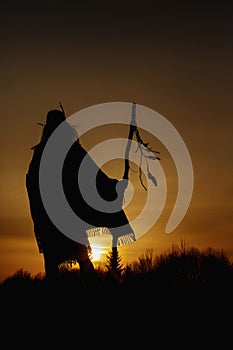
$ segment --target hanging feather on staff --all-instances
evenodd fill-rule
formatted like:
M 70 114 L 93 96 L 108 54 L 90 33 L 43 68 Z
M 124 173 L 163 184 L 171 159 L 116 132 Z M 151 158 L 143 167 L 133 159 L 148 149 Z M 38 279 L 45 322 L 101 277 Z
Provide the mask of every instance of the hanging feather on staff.
M 136 120 L 136 104 L 134 101 L 132 104 L 132 113 L 131 117 L 130 128 L 128 137 L 128 141 L 125 154 L 125 168 L 123 178 L 124 179 L 128 180 L 129 176 L 129 172 L 130 168 L 129 163 L 129 154 L 133 137 L 135 135 L 138 146 L 137 151 L 139 150 L 140 154 L 139 169 L 139 178 L 142 186 L 147 192 L 147 189 L 142 180 L 142 174 L 141 167 L 143 159 L 143 157 L 146 161 L 147 174 L 148 178 L 149 179 L 153 182 L 155 186 L 157 185 L 157 181 L 156 180 L 150 171 L 149 166 L 147 159 L 157 160 L 161 159 L 153 154 L 157 154 L 161 153 L 155 150 L 153 150 L 150 146 L 149 148 L 149 143 L 145 143 L 142 139 L 138 130 Z

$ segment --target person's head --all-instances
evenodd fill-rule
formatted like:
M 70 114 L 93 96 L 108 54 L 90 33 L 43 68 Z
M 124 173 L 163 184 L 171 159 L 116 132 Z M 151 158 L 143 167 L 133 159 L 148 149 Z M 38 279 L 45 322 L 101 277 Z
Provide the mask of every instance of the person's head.
M 46 119 L 46 126 L 47 124 L 50 128 L 54 128 L 54 129 L 66 119 L 63 111 L 62 111 L 55 109 L 54 110 L 50 110 L 47 114 Z
M 60 110 L 54 109 L 55 110 L 51 110 L 47 113 L 46 120 L 46 124 L 45 124 L 43 132 L 41 141 L 47 140 L 51 135 L 56 128 L 64 121 L 66 120 L 66 118 L 64 112 Z

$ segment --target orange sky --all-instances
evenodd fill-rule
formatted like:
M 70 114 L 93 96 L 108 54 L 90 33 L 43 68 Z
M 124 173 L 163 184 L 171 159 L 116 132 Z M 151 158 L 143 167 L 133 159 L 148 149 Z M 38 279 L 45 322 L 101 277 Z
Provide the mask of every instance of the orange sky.
M 95 6 L 81 5 L 76 1 L 55 1 L 32 3 L 14 1 L 1 5 L 1 99 L 1 152 L 0 187 L 1 191 L 0 216 L 0 280 L 22 267 L 33 274 L 43 271 L 43 260 L 37 249 L 34 237 L 25 188 L 25 176 L 31 156 L 30 147 L 39 140 L 41 129 L 36 122 L 44 122 L 48 109 L 57 108 L 61 99 L 68 116 L 86 107 L 100 103 L 120 101 L 125 102 L 135 101 L 160 113 L 174 125 L 184 140 L 191 156 L 194 170 L 194 191 L 190 207 L 180 226 L 169 235 L 164 231 L 175 196 L 176 182 L 174 167 L 165 149 L 160 145 L 163 156 L 162 160 L 169 180 L 168 200 L 164 211 L 153 229 L 133 244 L 119 248 L 125 263 L 134 260 L 148 248 L 153 247 L 158 253 L 183 239 L 187 244 L 202 248 L 210 246 L 217 249 L 223 248 L 233 256 L 232 207 L 233 182 L 232 177 L 233 172 L 232 153 L 233 146 L 232 91 L 233 66 L 232 25 L 232 13 L 222 1 L 218 7 L 211 2 L 188 4 L 180 2 L 155 5 L 126 5 L 122 3 Z

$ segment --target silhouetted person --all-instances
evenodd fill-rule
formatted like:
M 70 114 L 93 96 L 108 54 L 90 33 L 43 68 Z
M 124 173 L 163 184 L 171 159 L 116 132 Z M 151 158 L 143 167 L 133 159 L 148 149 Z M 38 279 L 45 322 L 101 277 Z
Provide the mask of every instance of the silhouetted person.
M 70 126 L 66 120 L 64 112 L 59 110 L 50 110 L 47 115 L 45 124 L 40 142 L 32 148 L 34 152 L 26 177 L 26 184 L 30 205 L 31 216 L 34 224 L 34 230 L 40 253 L 44 255 L 45 270 L 48 278 L 53 278 L 57 276 L 59 271 L 59 264 L 66 261 L 78 261 L 80 268 L 80 273 L 84 278 L 93 273 L 94 267 L 91 261 L 89 253 L 90 244 L 87 237 L 94 236 L 98 228 L 109 228 L 113 238 L 113 245 L 116 246 L 121 239 L 125 241 L 129 237 L 135 241 L 134 233 L 122 208 L 122 197 L 118 195 L 116 185 L 124 192 L 125 186 L 125 182 L 107 176 L 94 162 L 80 143 L 75 130 Z M 83 221 L 77 229 L 79 237 L 78 242 L 69 238 L 58 229 L 51 220 L 44 207 L 41 196 L 39 184 L 39 175 L 41 158 L 46 145 L 50 137 L 55 130 L 62 123 L 63 129 L 63 137 L 67 140 L 73 140 L 70 144 L 62 166 L 62 186 L 67 203 L 76 216 Z M 116 200 L 116 207 L 113 213 L 98 210 L 89 205 L 83 197 L 79 185 L 78 178 L 79 168 L 85 156 L 88 164 L 88 173 L 84 175 L 85 188 L 89 188 L 90 177 L 94 173 L 96 177 L 96 188 L 102 198 L 109 202 Z M 54 204 L 56 209 L 56 198 L 54 198 Z M 117 227 L 122 227 L 122 231 Z
M 65 119 L 64 112 L 59 110 L 50 110 L 47 115 L 45 124 L 40 142 L 31 149 L 34 151 L 26 177 L 26 185 L 30 206 L 31 215 L 34 225 L 34 230 L 39 250 L 44 256 L 44 263 L 46 275 L 50 281 L 57 278 L 59 273 L 59 265 L 64 262 L 69 261 L 78 262 L 80 267 L 80 273 L 82 277 L 86 278 L 89 273 L 94 271 L 94 267 L 91 261 L 89 253 L 90 253 L 88 239 L 86 245 L 81 244 L 69 238 L 62 233 L 58 229 L 51 220 L 44 207 L 41 196 L 39 185 L 39 175 L 40 163 L 43 151 L 49 138 L 53 132 Z

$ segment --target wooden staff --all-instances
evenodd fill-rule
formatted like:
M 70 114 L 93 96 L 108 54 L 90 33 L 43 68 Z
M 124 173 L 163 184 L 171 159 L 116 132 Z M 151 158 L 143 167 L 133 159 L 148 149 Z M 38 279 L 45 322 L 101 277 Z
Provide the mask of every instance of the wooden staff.
M 128 138 L 128 140 L 125 153 L 125 168 L 123 178 L 124 179 L 128 180 L 129 178 L 129 171 L 130 167 L 129 162 L 129 154 L 133 137 L 134 133 L 135 132 L 137 128 L 136 121 L 136 104 L 134 101 L 132 104 L 132 110 L 131 117 L 130 128 Z
M 160 158 L 156 155 L 156 156 L 152 154 L 158 154 L 161 153 L 155 150 L 154 150 L 150 147 L 148 141 L 147 143 L 143 141 L 138 130 L 136 120 L 136 104 L 134 101 L 132 104 L 132 112 L 128 140 L 125 153 L 125 168 L 123 178 L 124 179 L 128 180 L 129 178 L 129 172 L 130 168 L 129 161 L 129 154 L 133 137 L 135 133 L 135 137 L 138 144 L 138 149 L 141 151 L 140 156 L 139 177 L 140 181 L 143 188 L 147 191 L 147 189 L 142 180 L 142 174 L 141 167 L 142 159 L 144 158 L 146 162 L 147 166 L 147 174 L 149 179 L 157 186 L 157 182 L 153 175 L 151 173 L 147 161 L 148 157 L 149 159 L 160 160 Z

